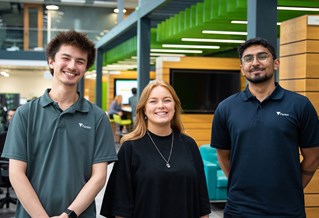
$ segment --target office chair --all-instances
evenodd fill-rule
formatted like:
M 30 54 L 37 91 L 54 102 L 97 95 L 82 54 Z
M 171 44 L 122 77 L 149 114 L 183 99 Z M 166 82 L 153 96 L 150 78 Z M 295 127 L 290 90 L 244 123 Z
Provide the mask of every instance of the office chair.
M 11 196 L 10 191 L 11 187 L 12 188 L 9 178 L 9 160 L 4 158 L 0 158 L 0 187 L 6 189 L 5 194 L 5 198 L 4 196 L 1 200 L 0 198 L 0 208 L 3 208 L 5 204 L 7 209 L 8 208 L 10 203 L 16 204 L 17 202 L 17 198 Z M 0 154 L 1 154 L 3 149 L 6 136 L 6 133 L 1 133 L 0 136 Z

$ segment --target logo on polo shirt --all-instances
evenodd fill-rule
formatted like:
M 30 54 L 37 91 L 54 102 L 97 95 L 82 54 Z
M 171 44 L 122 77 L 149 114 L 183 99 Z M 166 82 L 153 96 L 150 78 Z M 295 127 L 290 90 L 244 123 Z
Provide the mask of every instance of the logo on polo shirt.
M 280 112 L 276 112 L 278 116 L 289 116 L 289 114 Z
M 83 123 L 79 123 L 79 126 L 82 128 L 89 129 L 93 128 L 92 127 L 84 125 Z

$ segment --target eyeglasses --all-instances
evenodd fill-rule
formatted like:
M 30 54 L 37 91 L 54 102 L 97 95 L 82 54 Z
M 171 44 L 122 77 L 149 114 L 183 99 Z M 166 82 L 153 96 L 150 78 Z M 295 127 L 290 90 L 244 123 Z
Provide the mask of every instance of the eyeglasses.
M 261 53 L 257 53 L 256 56 L 257 60 L 260 62 L 262 62 L 266 60 L 266 59 L 271 55 L 265 52 L 259 52 Z M 244 56 L 242 59 L 243 62 L 246 63 L 252 63 L 254 61 L 255 57 L 254 55 L 251 54 Z

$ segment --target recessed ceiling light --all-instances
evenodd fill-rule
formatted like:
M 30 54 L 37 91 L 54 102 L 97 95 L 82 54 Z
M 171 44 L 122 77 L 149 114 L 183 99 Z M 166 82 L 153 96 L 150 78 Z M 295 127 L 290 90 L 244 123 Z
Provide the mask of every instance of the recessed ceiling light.
M 46 8 L 48 10 L 57 10 L 60 8 L 56 5 L 47 5 Z
M 0 76 L 6 77 L 10 77 L 10 74 L 5 71 L 1 71 L 0 74 Z
M 119 9 L 117 8 L 116 7 L 113 11 L 113 12 L 118 14 L 119 13 Z M 126 13 L 126 9 L 123 9 L 123 13 Z

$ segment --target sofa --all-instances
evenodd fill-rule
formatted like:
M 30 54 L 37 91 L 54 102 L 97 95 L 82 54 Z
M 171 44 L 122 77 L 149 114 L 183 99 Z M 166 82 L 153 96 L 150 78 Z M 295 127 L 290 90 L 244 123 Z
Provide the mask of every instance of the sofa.
M 218 161 L 216 149 L 207 144 L 199 146 L 200 153 L 203 161 L 204 166 L 204 170 L 206 178 L 207 188 L 208 188 L 209 200 L 212 202 L 221 202 L 226 201 L 227 195 L 227 182 L 228 182 L 227 178 L 221 169 L 219 164 Z

